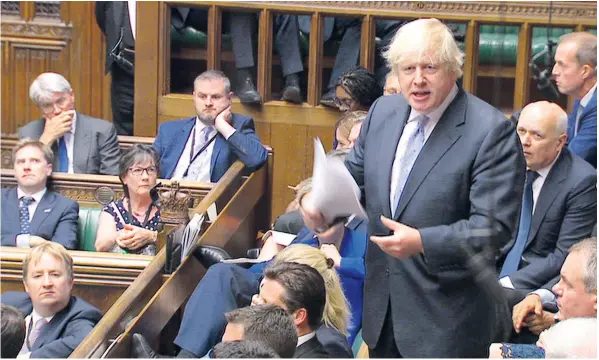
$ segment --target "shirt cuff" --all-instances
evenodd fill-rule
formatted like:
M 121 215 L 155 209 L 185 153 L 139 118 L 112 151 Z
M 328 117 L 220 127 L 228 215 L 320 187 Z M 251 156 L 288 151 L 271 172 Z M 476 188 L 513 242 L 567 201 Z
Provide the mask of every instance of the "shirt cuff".
M 31 352 L 27 352 L 27 353 L 17 355 L 16 359 L 29 359 L 31 355 Z
M 225 139 L 228 140 L 236 131 L 236 129 L 234 128 L 230 129 L 232 130 L 228 129 L 225 130 L 221 133 Z
M 20 234 L 16 236 L 16 247 L 25 248 L 30 248 L 30 234 Z
M 542 304 L 545 305 L 551 303 L 555 303 L 556 301 L 556 296 L 550 291 L 546 289 L 538 289 L 528 294 L 534 294 L 538 295 L 541 299 L 542 300 Z
M 515 289 L 515 288 L 512 283 L 509 277 L 507 275 L 499 280 L 500 283 L 503 287 L 511 289 Z

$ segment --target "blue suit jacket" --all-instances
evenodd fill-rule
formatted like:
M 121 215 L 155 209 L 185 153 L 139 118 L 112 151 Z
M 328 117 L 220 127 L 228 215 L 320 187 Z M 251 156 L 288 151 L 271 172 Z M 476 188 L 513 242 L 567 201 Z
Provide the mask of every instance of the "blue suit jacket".
M 574 104 L 574 111 L 568 116 L 568 129 L 567 133 L 568 137 L 567 143 L 568 149 L 584 159 L 596 168 L 597 150 L 597 91 L 596 89 L 590 101 L 584 109 L 580 119 L 578 133 L 574 136 L 576 121 L 576 113 L 580 103 L 577 99 Z
M 226 140 L 219 132 L 216 137 L 210 165 L 210 181 L 216 183 L 238 158 L 244 163 L 250 172 L 257 170 L 266 162 L 268 154 L 255 132 L 253 119 L 249 116 L 233 113 L 231 124 L 237 131 Z M 160 178 L 171 179 L 179 160 L 183 153 L 187 141 L 195 124 L 196 117 L 166 122 L 160 125 L 158 133 L 153 145 L 160 157 Z
M 97 309 L 80 298 L 72 296 L 67 306 L 62 310 L 54 315 L 51 321 L 45 326 L 37 339 L 32 346 L 31 351 L 31 358 L 68 358 L 74 350 L 85 338 L 99 321 L 102 317 L 102 313 Z M 33 306 L 30 298 L 26 292 L 14 292 L 10 291 L 1 294 L 1 302 L 15 307 L 26 316 L 30 314 L 33 310 Z
M 60 243 L 68 249 L 76 249 L 77 245 L 77 234 L 79 206 L 77 202 L 54 192 L 48 190 L 44 195 L 39 203 L 30 223 L 30 234 L 39 236 L 45 239 Z M 16 246 L 16 237 L 20 232 L 19 205 L 16 188 L 6 189 L 2 189 L 2 199 L 1 212 L 2 216 L 1 225 L 1 246 Z
M 364 261 L 368 239 L 367 234 L 367 222 L 362 220 L 354 219 L 346 226 L 346 228 L 339 252 L 342 258 L 341 265 L 337 270 L 345 296 L 349 302 L 351 314 L 351 322 L 347 328 L 349 344 L 353 344 L 355 337 L 361 328 L 363 303 L 363 292 L 365 273 L 365 265 Z M 313 236 L 316 235 L 305 226 L 297 235 L 290 245 L 297 244 L 303 244 L 315 247 L 319 246 L 318 240 Z M 264 262 L 252 266 L 250 270 L 256 273 L 262 274 L 265 267 L 271 262 Z

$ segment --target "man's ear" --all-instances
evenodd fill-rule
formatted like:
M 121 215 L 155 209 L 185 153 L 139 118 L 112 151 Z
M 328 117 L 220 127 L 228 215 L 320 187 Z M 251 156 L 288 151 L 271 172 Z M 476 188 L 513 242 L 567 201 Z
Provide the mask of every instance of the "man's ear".
M 46 176 L 50 176 L 52 174 L 53 166 L 52 164 L 47 164 L 46 167 Z
M 567 134 L 563 133 L 565 134 L 561 134 L 558 138 L 560 151 L 563 148 L 566 143 L 567 138 Z
M 25 291 L 25 292 L 29 293 L 28 287 L 25 279 L 23 279 L 23 283 Z
M 584 80 L 586 80 L 592 76 L 594 71 L 594 69 L 588 64 L 584 64 L 582 67 L 582 76 Z
M 306 309 L 302 308 L 301 308 L 298 310 L 293 314 L 294 320 L 295 325 L 298 326 L 303 324 L 307 322 L 307 313 Z

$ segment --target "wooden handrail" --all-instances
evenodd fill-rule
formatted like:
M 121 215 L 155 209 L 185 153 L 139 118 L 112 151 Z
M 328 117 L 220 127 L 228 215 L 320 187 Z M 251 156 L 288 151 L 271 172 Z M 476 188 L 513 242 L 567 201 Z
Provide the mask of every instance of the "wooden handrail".
M 104 316 L 94 329 L 69 357 L 74 358 L 84 358 L 99 357 L 107 349 L 109 339 L 113 339 L 125 330 L 127 326 L 140 312 L 146 303 L 155 296 L 156 292 L 161 287 L 167 249 L 163 248 L 154 259 Z M 214 202 L 218 198 L 216 194 L 224 194 L 241 176 L 245 166 L 238 160 L 228 170 L 221 179 L 204 198 L 197 207 L 195 211 L 204 213 Z

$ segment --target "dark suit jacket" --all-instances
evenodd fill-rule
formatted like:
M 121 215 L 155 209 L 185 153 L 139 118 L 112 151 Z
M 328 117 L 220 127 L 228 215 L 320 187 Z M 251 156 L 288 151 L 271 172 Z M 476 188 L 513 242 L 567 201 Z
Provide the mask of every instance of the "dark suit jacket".
M 325 350 L 323 346 L 319 341 L 316 336 L 297 347 L 295 352 L 292 358 L 329 358 L 331 357 Z
M 267 160 L 268 152 L 261 143 L 255 131 L 253 119 L 248 116 L 234 113 L 230 124 L 237 130 L 226 140 L 219 132 L 216 137 L 210 163 L 210 181 L 216 183 L 238 158 L 245 164 L 249 171 L 254 171 L 260 168 Z M 166 122 L 161 124 L 156 138 L 153 145 L 160 157 L 160 177 L 167 179 L 171 178 L 182 155 L 189 137 L 195 124 L 196 117 Z
M 123 25 L 123 16 L 125 11 L 128 12 L 128 8 L 127 1 L 96 1 L 95 12 L 96 21 L 99 27 L 106 37 L 106 48 L 105 71 L 107 74 L 115 61 L 109 56 L 110 50 L 115 47 L 119 39 L 121 26 Z M 130 25 L 125 25 L 129 28 L 130 28 Z M 134 44 L 129 44 L 130 46 Z
M 31 348 L 31 358 L 67 358 L 92 330 L 102 317 L 102 313 L 97 309 L 80 298 L 73 296 L 67 306 L 59 312 L 55 314 L 51 321 L 43 328 L 41 333 Z M 25 316 L 29 315 L 33 310 L 33 306 L 27 293 L 23 292 L 14 292 L 10 291 L 1 294 L 1 303 L 11 305 L 17 307 Z
M 316 337 L 330 358 L 353 358 L 354 356 L 347 337 L 334 328 L 329 327 L 323 324 L 316 332 Z
M 60 243 L 68 249 L 76 249 L 77 245 L 77 236 L 78 216 L 79 206 L 77 202 L 54 192 L 47 191 L 42 198 L 36 209 L 31 221 L 30 226 L 31 235 L 36 235 L 48 240 Z M 6 189 L 1 190 L 2 197 L 1 212 L 2 216 L 1 239 L 2 246 L 16 246 L 16 237 L 20 232 L 19 207 L 16 188 Z
M 515 289 L 537 289 L 558 275 L 567 255 L 569 248 L 578 241 L 590 236 L 597 219 L 596 201 L 597 195 L 596 183 L 597 179 L 596 170 L 582 159 L 564 148 L 546 178 L 537 200 L 529 234 L 523 257 L 527 261 L 521 261 L 520 269 L 509 277 Z M 501 263 L 515 242 L 515 238 L 502 250 Z
M 579 121 L 579 128 L 576 136 L 574 136 L 576 121 L 576 113 L 580 103 L 577 99 L 574 104 L 574 111 L 569 115 L 568 122 L 568 138 L 567 142 L 568 148 L 588 162 L 596 168 L 597 152 L 597 91 L 595 88 L 592 98 L 584 109 Z
M 500 340 L 498 333 L 505 334 L 507 323 L 498 316 L 498 306 L 506 306 L 479 287 L 469 261 L 472 253 L 491 256 L 483 256 L 484 264 L 494 274 L 494 254 L 511 239 L 519 214 L 525 175 L 525 163 L 519 139 L 512 123 L 500 112 L 488 104 L 460 89 L 456 97 L 444 113 L 425 144 L 412 169 L 399 202 L 395 220 L 419 230 L 425 252 L 406 259 L 398 259 L 385 254 L 375 243 L 369 242 L 366 257 L 366 275 L 362 330 L 364 339 L 371 348 L 376 346 L 388 308 L 391 303 L 394 337 L 403 357 L 487 357 L 489 343 Z M 372 105 L 364 122 L 358 141 L 346 160 L 346 166 L 364 192 L 370 235 L 390 235 L 390 231 L 380 221 L 381 214 L 391 218 L 390 199 L 390 178 L 397 145 L 411 109 L 400 94 L 380 98 Z
M 105 120 L 93 118 L 77 112 L 74 138 L 73 153 L 73 173 L 111 175 L 119 175 L 119 165 L 121 154 L 116 130 L 113 124 Z M 27 137 L 38 140 L 44 131 L 45 119 L 43 118 L 29 123 L 18 130 L 19 138 L 23 138 Z M 58 142 L 55 141 L 51 146 L 54 153 L 54 162 L 53 167 L 55 172 L 59 169 Z

